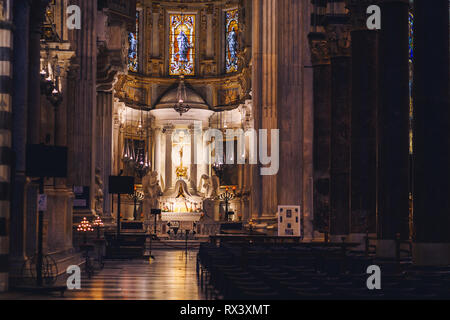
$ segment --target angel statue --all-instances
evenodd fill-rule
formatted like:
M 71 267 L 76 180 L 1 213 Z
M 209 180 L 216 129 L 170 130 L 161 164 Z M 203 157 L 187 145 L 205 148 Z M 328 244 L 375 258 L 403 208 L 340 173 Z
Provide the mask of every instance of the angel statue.
M 201 176 L 200 185 L 198 189 L 203 194 L 205 198 L 209 198 L 211 197 L 212 189 L 211 180 L 209 176 L 205 174 Z
M 200 191 L 206 199 L 213 199 L 217 198 L 219 194 L 220 184 L 220 180 L 215 174 L 211 177 L 205 174 L 201 178 L 201 184 L 199 188 Z
M 159 203 L 158 198 L 161 196 L 162 192 L 159 182 L 158 177 L 158 172 L 154 171 L 149 173 L 142 179 L 142 183 L 145 197 L 144 203 L 144 207 L 145 212 L 152 210 L 150 209 L 155 209 L 159 207 Z M 149 208 L 145 208 L 146 206 Z
M 104 197 L 103 186 L 103 182 L 101 178 L 101 170 L 98 168 L 96 168 L 95 173 L 95 182 L 96 186 L 95 191 L 95 210 L 97 215 L 99 216 L 103 216 L 103 207 Z

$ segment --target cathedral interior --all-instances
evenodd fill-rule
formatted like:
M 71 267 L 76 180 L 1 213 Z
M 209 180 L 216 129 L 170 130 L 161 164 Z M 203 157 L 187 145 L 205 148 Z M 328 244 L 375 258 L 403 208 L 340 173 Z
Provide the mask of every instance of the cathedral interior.
M 91 288 L 67 291 L 65 296 L 87 299 L 289 299 L 343 297 L 356 298 L 450 298 L 450 124 L 449 101 L 449 0 L 349 0 L 0 0 L 0 298 L 19 297 L 24 288 L 64 290 L 69 268 L 79 266 Z M 147 291 L 134 295 L 133 276 L 138 272 L 163 278 L 176 289 Z M 366 268 L 380 265 L 387 279 L 382 290 L 366 290 Z M 94 290 L 98 282 L 124 289 L 122 295 Z M 129 282 L 110 279 L 104 272 L 119 269 Z M 377 20 L 377 7 L 381 11 L 379 28 L 369 28 L 371 12 Z M 181 266 L 175 254 L 185 254 L 186 264 Z M 141 280 L 153 287 L 150 277 Z

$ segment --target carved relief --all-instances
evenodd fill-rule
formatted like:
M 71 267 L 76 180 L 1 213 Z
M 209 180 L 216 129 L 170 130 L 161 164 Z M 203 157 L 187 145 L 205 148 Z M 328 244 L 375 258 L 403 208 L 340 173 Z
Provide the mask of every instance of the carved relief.
M 312 64 L 315 65 L 319 65 L 330 64 L 330 52 L 327 40 L 324 39 L 320 40 L 314 39 L 310 36 L 309 43 L 310 41 L 311 56 Z
M 351 36 L 350 32 L 352 27 L 349 25 L 333 24 L 326 27 L 327 38 L 330 52 L 331 56 L 351 56 Z
M 218 96 L 218 100 L 220 105 L 229 105 L 238 102 L 240 98 L 239 94 L 239 90 L 240 91 L 238 87 L 234 88 L 230 88 L 224 89 L 219 90 Z
M 147 86 L 134 80 L 132 76 L 120 75 L 114 87 L 115 95 L 119 100 L 128 104 L 132 104 L 145 106 L 149 105 L 149 90 Z
M 215 60 L 202 60 L 200 66 L 200 74 L 206 76 L 214 75 L 217 74 L 217 64 Z
M 159 76 L 163 75 L 164 71 L 164 63 L 163 59 L 159 59 L 154 58 L 150 59 L 149 58 L 148 69 L 148 73 L 152 75 L 153 76 Z

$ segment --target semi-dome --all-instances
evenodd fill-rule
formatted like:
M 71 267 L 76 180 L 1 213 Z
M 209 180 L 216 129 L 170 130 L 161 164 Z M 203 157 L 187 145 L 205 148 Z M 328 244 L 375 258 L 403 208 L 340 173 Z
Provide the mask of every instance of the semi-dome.
M 192 88 L 186 87 L 186 100 L 183 102 L 188 105 L 193 109 L 203 109 L 208 110 L 210 109 L 208 105 L 202 97 L 196 92 Z M 173 108 L 174 105 L 178 103 L 178 86 L 169 90 L 165 93 L 162 96 L 156 104 L 154 109 L 158 109 Z
M 150 113 L 155 119 L 157 123 L 161 123 L 170 122 L 174 124 L 179 123 L 184 123 L 196 121 L 202 121 L 207 126 L 209 119 L 214 113 L 203 98 L 193 89 L 186 86 L 185 89 L 186 93 L 184 103 L 190 107 L 189 111 L 181 115 L 173 108 L 179 102 L 178 93 L 178 86 L 174 86 L 162 95 Z

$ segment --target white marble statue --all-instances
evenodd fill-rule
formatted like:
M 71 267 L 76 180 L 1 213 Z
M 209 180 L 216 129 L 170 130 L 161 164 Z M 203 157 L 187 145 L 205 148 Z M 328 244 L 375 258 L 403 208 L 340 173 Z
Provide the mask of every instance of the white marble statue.
M 145 215 L 149 215 L 152 208 L 153 209 L 159 209 L 159 197 L 163 194 L 159 183 L 158 176 L 158 172 L 154 171 L 149 173 L 142 179 L 142 183 L 145 197 L 144 202 L 144 209 Z
M 95 193 L 95 211 L 98 216 L 103 216 L 103 207 L 104 197 L 103 186 L 103 182 L 101 178 L 101 171 L 98 167 L 95 171 L 95 182 L 96 186 Z
M 219 194 L 220 184 L 220 180 L 215 174 L 211 177 L 205 174 L 206 175 L 202 175 L 201 180 L 201 184 L 199 188 L 199 189 L 203 196 L 207 199 L 216 199 Z

